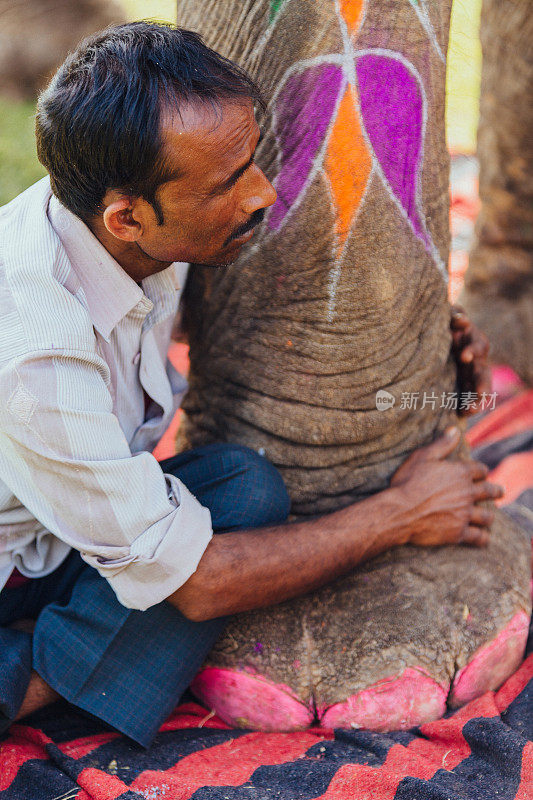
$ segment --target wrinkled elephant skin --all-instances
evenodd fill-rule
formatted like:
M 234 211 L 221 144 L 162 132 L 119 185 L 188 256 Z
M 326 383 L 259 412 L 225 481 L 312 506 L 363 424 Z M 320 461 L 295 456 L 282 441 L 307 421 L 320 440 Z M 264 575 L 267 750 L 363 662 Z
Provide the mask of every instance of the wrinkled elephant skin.
M 263 226 L 232 267 L 213 271 L 193 266 L 186 290 L 186 316 L 190 340 L 190 389 L 184 404 L 186 417 L 177 439 L 181 448 L 219 440 L 236 441 L 261 451 L 280 469 L 291 495 L 293 514 L 299 518 L 338 509 L 386 487 L 393 472 L 414 448 L 429 442 L 457 415 L 450 400 L 455 388 L 455 370 L 451 359 L 446 277 L 448 254 L 448 161 L 444 133 L 444 80 L 450 4 L 403 0 L 284 0 L 179 0 L 178 23 L 202 32 L 208 44 L 249 69 L 262 82 L 268 105 L 261 122 L 264 134 L 256 159 L 278 190 L 278 200 L 267 214 Z M 463 684 L 480 691 L 512 669 L 524 640 L 518 630 L 502 671 L 493 657 L 472 660 L 514 621 L 526 619 L 530 613 L 528 544 L 521 530 L 499 511 L 490 547 L 484 550 L 444 547 L 431 550 L 403 547 L 381 556 L 332 586 L 296 600 L 234 617 L 193 685 L 199 696 L 234 724 L 261 728 L 300 727 L 320 717 L 328 723 L 385 729 L 408 726 L 440 715 L 457 671 L 472 665 L 455 687 L 454 699 L 461 701 Z

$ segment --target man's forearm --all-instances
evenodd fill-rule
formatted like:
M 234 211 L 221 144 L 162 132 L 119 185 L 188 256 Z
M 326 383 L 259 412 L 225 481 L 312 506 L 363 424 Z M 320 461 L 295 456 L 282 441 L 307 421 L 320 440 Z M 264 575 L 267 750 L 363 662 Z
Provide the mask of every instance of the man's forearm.
M 393 547 L 409 542 L 425 546 L 461 543 L 479 546 L 486 545 L 493 513 L 476 504 L 502 496 L 503 489 L 486 481 L 487 469 L 482 463 L 446 460 L 459 442 L 459 429 L 451 427 L 445 434 L 429 445 L 412 453 L 391 478 L 391 487 L 365 500 L 328 515 L 312 520 L 268 528 L 218 535 L 211 540 L 195 572 L 188 581 L 167 599 L 191 619 L 199 621 L 271 605 L 313 590 L 345 574 L 364 561 Z
M 408 539 L 406 528 L 409 514 L 401 492 L 395 489 L 388 489 L 357 504 L 357 514 L 352 506 L 316 519 L 247 531 L 222 534 L 213 537 L 202 558 L 196 571 L 184 585 L 167 599 L 190 618 L 197 621 L 267 606 L 309 592 L 345 574 L 362 562 L 394 546 L 402 544 Z

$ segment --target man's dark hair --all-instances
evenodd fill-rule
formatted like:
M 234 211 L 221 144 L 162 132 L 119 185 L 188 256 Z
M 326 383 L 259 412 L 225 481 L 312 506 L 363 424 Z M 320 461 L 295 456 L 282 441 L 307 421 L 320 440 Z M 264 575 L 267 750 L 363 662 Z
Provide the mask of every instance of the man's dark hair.
M 153 205 L 160 225 L 163 221 L 162 210 L 155 196 L 158 187 L 170 178 L 162 152 L 160 121 L 162 112 L 169 107 L 179 110 L 180 104 L 202 100 L 217 105 L 223 99 L 247 98 L 262 103 L 259 89 L 245 71 L 204 44 L 199 34 L 169 25 L 146 22 L 135 22 L 107 29 L 86 39 L 67 58 L 39 98 L 36 119 L 37 150 L 39 159 L 50 175 L 52 190 L 62 204 L 86 222 L 102 208 L 102 201 L 108 188 L 143 198 Z

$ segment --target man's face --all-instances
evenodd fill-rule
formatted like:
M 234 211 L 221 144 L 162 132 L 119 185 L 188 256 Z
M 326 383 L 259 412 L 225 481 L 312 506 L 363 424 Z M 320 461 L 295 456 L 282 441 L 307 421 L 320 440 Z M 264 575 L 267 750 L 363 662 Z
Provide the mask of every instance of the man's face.
M 261 221 L 265 209 L 276 201 L 276 191 L 252 159 L 261 133 L 255 119 L 251 101 L 222 101 L 216 110 L 207 104 L 190 105 L 181 110 L 181 119 L 176 115 L 163 117 L 162 128 L 166 166 L 178 176 L 160 186 L 155 194 L 165 217 L 162 226 L 155 221 L 146 228 L 142 239 L 136 243 L 147 256 L 162 262 L 183 261 L 215 266 L 231 264 L 238 256 L 243 244 L 253 236 L 251 229 Z

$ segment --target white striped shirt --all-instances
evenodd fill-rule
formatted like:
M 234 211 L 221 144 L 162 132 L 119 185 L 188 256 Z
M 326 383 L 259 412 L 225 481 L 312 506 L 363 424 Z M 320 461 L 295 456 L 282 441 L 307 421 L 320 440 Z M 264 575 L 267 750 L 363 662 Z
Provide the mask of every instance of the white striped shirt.
M 46 177 L 0 210 L 0 590 L 15 565 L 27 577 L 41 577 L 56 569 L 73 547 L 109 581 L 122 605 L 143 610 L 161 601 L 182 585 L 194 571 L 212 535 L 210 515 L 175 476 L 164 475 L 151 452 L 173 417 L 187 384 L 167 359 L 170 335 L 188 265 L 177 263 L 143 281 L 142 288 L 131 279 L 81 221 L 56 201 Z M 145 393 L 151 401 L 145 412 Z

